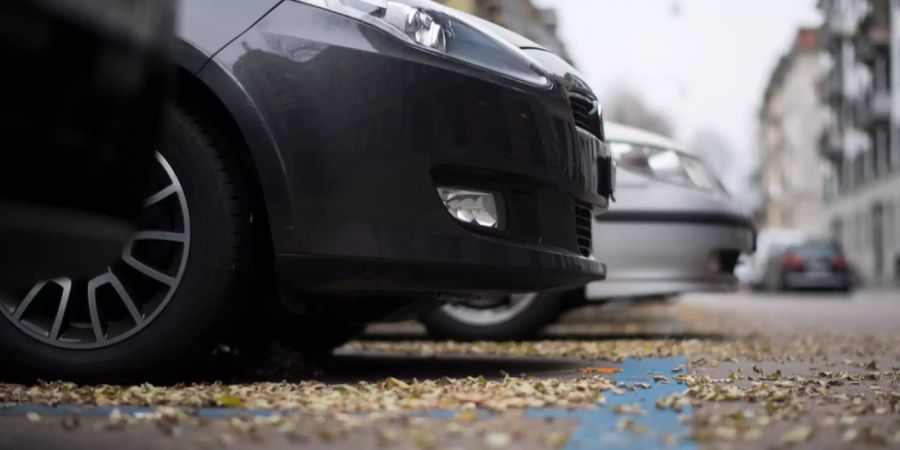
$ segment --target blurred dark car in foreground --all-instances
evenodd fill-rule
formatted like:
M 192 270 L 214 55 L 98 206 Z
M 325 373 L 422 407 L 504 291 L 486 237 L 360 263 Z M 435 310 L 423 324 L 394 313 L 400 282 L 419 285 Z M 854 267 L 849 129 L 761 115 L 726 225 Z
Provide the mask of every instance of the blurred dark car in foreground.
M 762 278 L 763 287 L 772 291 L 786 290 L 821 289 L 847 291 L 853 289 L 854 279 L 853 274 L 847 260 L 840 247 L 836 243 L 826 240 L 808 240 L 798 244 L 785 246 L 771 253 L 766 261 Z
M 672 140 L 640 129 L 609 123 L 606 132 L 610 148 L 618 165 L 615 208 L 585 224 L 594 228 L 594 252 L 608 264 L 608 278 L 603 281 L 590 283 L 582 290 L 567 293 L 547 292 L 483 298 L 446 305 L 421 319 L 431 334 L 437 337 L 460 339 L 517 339 L 531 336 L 565 310 L 591 302 L 671 296 L 686 292 L 703 291 L 727 291 L 737 288 L 737 279 L 733 273 L 740 254 L 752 251 L 754 244 L 754 227 L 749 217 L 741 212 L 725 191 L 718 179 L 702 159 Z
M 375 1 L 184 0 L 179 11 L 175 105 L 167 111 L 168 127 L 153 163 L 154 177 L 144 204 L 141 227 L 113 266 L 87 277 L 56 277 L 21 291 L 0 296 L 0 355 L 11 370 L 55 379 L 142 378 L 198 364 L 220 342 L 276 333 L 288 344 L 307 352 L 326 351 L 348 339 L 369 321 L 419 315 L 437 305 L 486 291 L 502 293 L 574 287 L 602 278 L 606 269 L 591 256 L 591 230 L 579 224 L 608 207 L 613 173 L 595 96 L 570 65 L 522 36 L 426 0 Z
M 159 140 L 163 106 L 169 78 L 174 24 L 174 2 L 168 0 L 148 2 L 140 0 L 105 2 L 78 0 L 26 0 L 0 3 L 0 47 L 3 51 L 3 69 L 0 76 L 5 95 L 0 106 L 0 137 L 4 147 L 0 154 L 0 288 L 26 288 L 39 280 L 68 274 L 87 275 L 101 270 L 117 257 L 134 229 L 153 156 Z

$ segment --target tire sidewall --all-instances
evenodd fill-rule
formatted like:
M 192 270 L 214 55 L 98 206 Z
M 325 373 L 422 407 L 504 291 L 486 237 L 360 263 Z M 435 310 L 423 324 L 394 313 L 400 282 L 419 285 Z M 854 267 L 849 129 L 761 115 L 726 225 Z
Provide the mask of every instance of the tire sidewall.
M 556 320 L 561 313 L 563 308 L 562 302 L 563 294 L 559 293 L 538 293 L 533 301 L 517 313 L 504 321 L 489 325 L 475 325 L 461 321 L 447 312 L 441 307 L 424 316 L 421 321 L 432 337 L 440 339 L 449 339 L 466 341 L 485 340 L 519 340 L 531 338 L 538 334 L 545 325 Z
M 229 238 L 221 225 L 231 220 L 222 178 L 217 168 L 216 155 L 210 151 L 197 133 L 191 130 L 188 119 L 176 111 L 170 111 L 168 125 L 159 151 L 166 158 L 182 185 L 190 217 L 190 248 L 181 282 L 168 303 L 149 324 L 125 340 L 97 349 L 65 349 L 51 346 L 28 336 L 5 318 L 0 319 L 0 359 L 16 374 L 40 374 L 44 377 L 71 379 L 94 379 L 100 367 L 105 377 L 117 378 L 155 374 L 191 357 L 214 345 L 211 327 L 222 327 L 224 323 L 209 323 L 210 311 L 225 306 L 213 304 L 226 296 L 217 280 L 223 280 L 236 268 L 231 264 Z

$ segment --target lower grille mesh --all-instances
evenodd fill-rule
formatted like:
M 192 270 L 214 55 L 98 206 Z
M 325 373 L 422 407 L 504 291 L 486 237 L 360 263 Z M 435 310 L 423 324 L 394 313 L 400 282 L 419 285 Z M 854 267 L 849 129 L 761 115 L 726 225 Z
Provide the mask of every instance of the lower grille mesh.
M 575 228 L 578 252 L 586 258 L 592 254 L 592 207 L 587 203 L 576 199 L 575 208 Z

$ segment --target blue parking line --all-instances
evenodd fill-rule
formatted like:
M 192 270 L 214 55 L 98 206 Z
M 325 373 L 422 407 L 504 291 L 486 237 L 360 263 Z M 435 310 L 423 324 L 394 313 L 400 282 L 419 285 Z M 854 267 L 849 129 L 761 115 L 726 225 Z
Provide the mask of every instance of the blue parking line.
M 21 405 L 9 407 L 0 408 L 0 417 L 7 416 L 20 416 L 30 413 L 36 413 L 42 416 L 67 416 L 94 417 L 108 417 L 114 409 L 118 409 L 121 414 L 139 417 L 153 414 L 157 412 L 157 408 L 153 407 L 123 406 L 114 407 L 106 406 L 88 406 L 66 405 L 53 406 L 33 405 Z M 207 408 L 181 408 L 193 416 L 212 419 L 225 419 L 235 417 L 266 417 L 275 415 L 286 416 L 298 415 L 300 411 L 292 410 L 253 409 L 209 407 Z
M 690 406 L 686 407 L 680 414 L 669 409 L 661 411 L 655 407 L 656 400 L 674 393 L 684 392 L 685 386 L 674 383 L 672 369 L 678 366 L 686 367 L 686 359 L 681 356 L 668 358 L 629 359 L 619 367 L 624 371 L 614 376 L 615 381 L 630 383 L 644 382 L 650 384 L 650 389 L 637 389 L 633 391 L 627 391 L 622 395 L 606 394 L 607 405 L 594 410 L 570 410 L 548 409 L 528 410 L 527 417 L 576 418 L 580 423 L 566 445 L 565 450 L 596 449 L 633 449 L 664 448 L 676 450 L 692 450 L 697 448 L 696 443 L 686 439 L 690 431 L 689 425 L 680 422 L 677 417 L 682 414 L 690 415 Z M 611 412 L 616 405 L 634 405 L 638 404 L 645 413 L 644 415 L 622 415 Z M 630 420 L 647 429 L 645 433 L 638 433 L 621 428 L 618 423 L 624 419 Z M 670 384 L 653 382 L 653 375 L 664 375 L 670 380 Z M 673 445 L 666 445 L 662 440 L 667 434 L 679 438 Z
M 576 419 L 579 423 L 566 446 L 565 450 L 575 450 L 599 448 L 628 450 L 632 449 L 663 448 L 678 450 L 693 450 L 697 448 L 696 442 L 685 439 L 691 428 L 678 420 L 679 414 L 690 415 L 689 405 L 680 413 L 655 408 L 655 403 L 659 398 L 684 391 L 685 386 L 674 383 L 672 369 L 678 366 L 686 367 L 686 360 L 683 356 L 666 358 L 629 359 L 620 365 L 622 372 L 614 375 L 613 380 L 629 384 L 641 382 L 649 384 L 649 389 L 625 390 L 622 395 L 605 393 L 606 405 L 595 409 L 529 409 L 525 416 L 535 418 Z M 20 405 L 0 409 L 0 416 L 22 416 L 28 413 L 36 413 L 43 416 L 59 416 L 106 417 L 117 407 L 109 407 L 62 405 L 56 406 Z M 212 419 L 227 419 L 233 417 L 262 417 L 274 415 L 294 416 L 301 412 L 268 409 L 204 408 L 186 408 L 191 415 Z M 124 415 L 141 416 L 156 413 L 156 408 L 149 407 L 119 406 L 118 410 Z M 641 415 L 620 415 L 612 411 L 616 405 L 639 405 L 645 413 Z M 432 411 L 412 414 L 419 417 L 452 418 L 458 411 Z M 622 428 L 619 422 L 625 418 L 646 429 L 644 433 L 639 433 Z M 671 435 L 679 438 L 675 444 L 665 445 L 663 439 L 664 435 Z M 653 375 L 665 375 L 672 383 L 658 383 L 653 380 Z M 492 413 L 485 411 L 480 413 L 480 417 L 491 417 Z

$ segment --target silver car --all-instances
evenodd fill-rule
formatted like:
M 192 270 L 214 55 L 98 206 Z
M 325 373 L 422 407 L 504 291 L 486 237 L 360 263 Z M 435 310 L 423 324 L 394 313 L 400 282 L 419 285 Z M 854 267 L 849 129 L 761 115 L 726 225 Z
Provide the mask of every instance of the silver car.
M 737 280 L 733 273 L 740 254 L 752 251 L 754 244 L 754 229 L 751 219 L 739 211 L 717 178 L 700 158 L 675 142 L 650 132 L 607 122 L 606 137 L 618 165 L 616 202 L 608 213 L 596 217 L 593 223 L 593 252 L 608 265 L 608 278 L 572 292 L 529 293 L 502 297 L 486 296 L 443 306 L 420 319 L 433 337 L 464 340 L 497 340 L 526 338 L 537 333 L 541 327 L 556 319 L 561 312 L 588 302 L 666 296 L 695 291 L 724 291 L 736 289 Z

